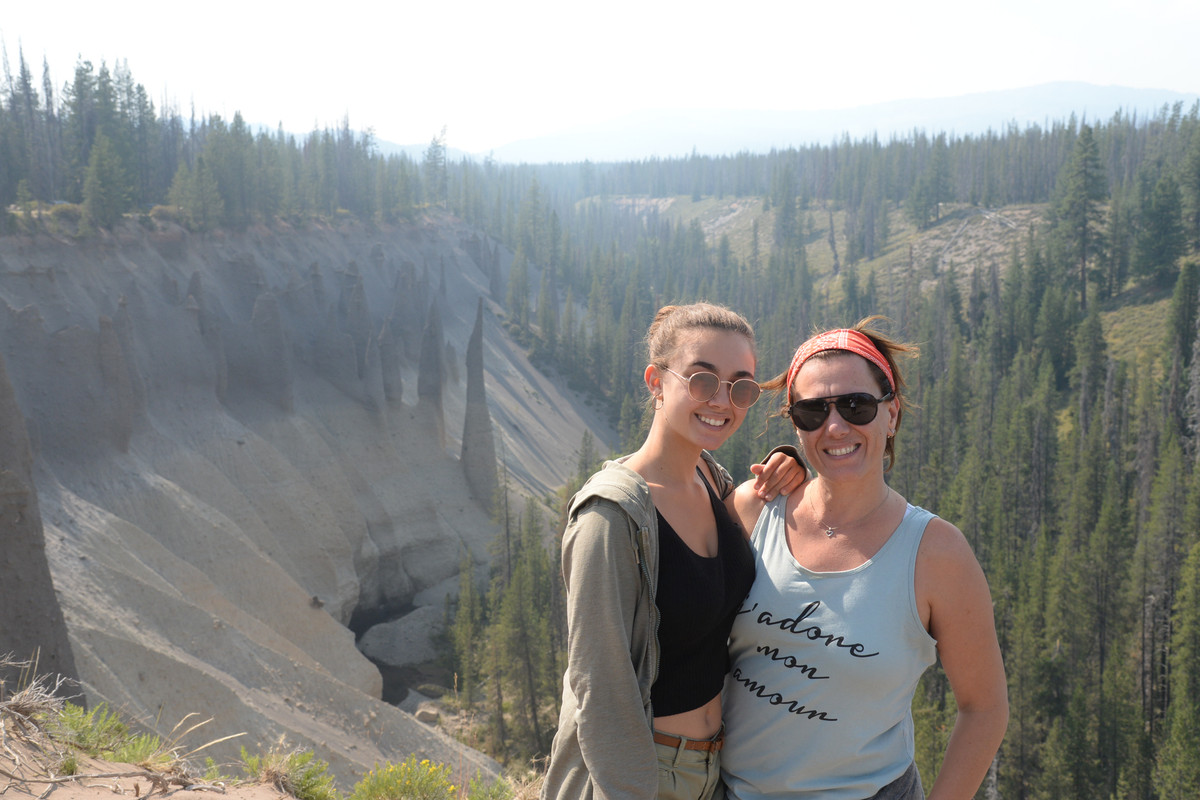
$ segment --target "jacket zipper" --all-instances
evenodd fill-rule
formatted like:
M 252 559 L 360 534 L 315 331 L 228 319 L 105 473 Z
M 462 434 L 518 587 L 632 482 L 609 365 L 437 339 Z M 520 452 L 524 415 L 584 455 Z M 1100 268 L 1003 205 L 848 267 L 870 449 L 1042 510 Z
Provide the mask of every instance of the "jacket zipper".
M 651 680 L 651 685 L 657 680 L 659 665 L 659 650 L 658 633 L 660 618 L 656 605 L 655 590 L 655 585 L 649 574 L 649 567 L 646 561 L 646 552 L 649 545 L 649 528 L 639 527 L 639 536 L 641 543 L 638 554 L 639 566 L 647 586 L 650 603 L 649 611 L 653 620 L 652 630 L 653 638 Z

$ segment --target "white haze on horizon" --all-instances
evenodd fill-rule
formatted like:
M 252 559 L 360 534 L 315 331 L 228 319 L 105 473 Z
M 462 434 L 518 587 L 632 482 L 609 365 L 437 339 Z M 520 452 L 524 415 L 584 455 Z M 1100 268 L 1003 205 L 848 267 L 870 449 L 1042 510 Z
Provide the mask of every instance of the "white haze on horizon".
M 739 6 L 678 0 L 574 5 L 538 0 L 499 4 L 478 0 L 327 7 L 306 14 L 299 6 L 211 0 L 187 16 L 167 16 L 161 3 L 129 0 L 98 4 L 85 0 L 60 0 L 52 5 L 7 1 L 0 16 L 0 37 L 12 73 L 22 52 L 40 90 L 45 58 L 59 99 L 79 57 L 111 68 L 122 59 L 156 104 L 185 114 L 241 114 L 249 122 L 300 133 L 343 121 L 397 144 L 426 144 L 445 125 L 450 147 L 479 154 L 511 143 L 645 112 L 686 109 L 828 111 L 908 99 L 943 98 L 1065 81 L 1200 94 L 1200 51 L 1193 39 L 1200 26 L 1200 4 L 1186 0 L 1017 0 L 999 5 L 930 0 L 917 7 L 878 0 L 846 5 L 792 0 L 752 0 Z

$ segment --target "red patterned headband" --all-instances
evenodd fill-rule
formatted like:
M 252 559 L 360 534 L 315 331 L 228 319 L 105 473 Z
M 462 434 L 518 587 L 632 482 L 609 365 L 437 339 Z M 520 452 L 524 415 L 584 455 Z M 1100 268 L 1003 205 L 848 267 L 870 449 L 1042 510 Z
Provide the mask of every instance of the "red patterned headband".
M 895 390 L 895 382 L 892 370 L 887 360 L 871 340 L 863 333 L 850 329 L 835 329 L 817 335 L 804 342 L 796 351 L 787 374 L 787 403 L 790 407 L 792 400 L 792 384 L 800 368 L 810 357 L 819 352 L 837 350 L 852 352 L 864 358 L 882 370 L 886 377 L 891 390 Z

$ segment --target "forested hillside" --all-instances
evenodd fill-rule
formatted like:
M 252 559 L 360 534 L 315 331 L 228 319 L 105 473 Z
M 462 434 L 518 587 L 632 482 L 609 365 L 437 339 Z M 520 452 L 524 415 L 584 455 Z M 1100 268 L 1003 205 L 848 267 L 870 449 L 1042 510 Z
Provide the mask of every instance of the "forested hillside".
M 446 131 L 434 137 L 422 162 L 383 156 L 349 126 L 304 134 L 252 132 L 241 117 L 194 119 L 154 106 L 126 70 L 82 63 L 61 90 L 46 74 L 39 89 L 24 60 L 6 84 L 0 117 L 0 223 L 7 235 L 97 236 L 122 213 L 179 220 L 196 231 L 345 215 L 382 223 L 437 203 L 501 241 L 516 255 L 506 285 L 492 288 L 506 302 L 507 324 L 544 370 L 591 394 L 618 422 L 627 446 L 637 442 L 643 411 L 639 339 L 658 305 L 707 297 L 744 312 L 759 331 L 760 375 L 773 375 L 813 327 L 849 323 L 872 312 L 888 315 L 898 336 L 919 343 L 922 355 L 906 372 L 917 407 L 900 431 L 892 486 L 962 528 L 989 577 L 1009 680 L 1012 719 L 990 783 L 1003 798 L 1191 798 L 1200 793 L 1200 332 L 1200 108 L 1165 108 L 1152 118 L 1075 119 L 964 137 L 919 130 L 891 140 L 847 140 L 795 150 L 632 162 L 510 166 L 446 160 Z M 550 741 L 564 653 L 553 558 L 540 547 L 539 529 L 560 510 L 549 500 L 508 513 L 511 532 L 490 587 L 468 587 L 459 606 L 454 665 L 472 699 L 492 710 L 492 752 L 516 758 L 544 754 Z M 928 786 L 954 714 L 944 677 L 929 674 L 916 700 L 919 759 Z M 735 473 L 788 435 L 767 400 L 718 455 Z M 595 462 L 588 441 L 581 443 L 580 478 Z

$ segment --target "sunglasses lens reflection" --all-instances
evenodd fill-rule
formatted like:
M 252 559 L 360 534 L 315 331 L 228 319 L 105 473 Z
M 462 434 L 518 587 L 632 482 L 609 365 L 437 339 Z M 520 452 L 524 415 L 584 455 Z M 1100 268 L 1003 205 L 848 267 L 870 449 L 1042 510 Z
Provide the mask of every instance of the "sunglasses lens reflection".
M 852 393 L 827 399 L 797 400 L 789 409 L 790 416 L 797 427 L 805 431 L 812 431 L 822 427 L 829 414 L 829 407 L 835 405 L 842 420 L 855 425 L 866 425 L 876 418 L 880 398 L 864 393 Z
M 733 383 L 730 391 L 731 401 L 734 405 L 740 408 L 749 408 L 758 400 L 761 394 L 761 388 L 756 382 L 748 379 L 741 379 Z
M 689 396 L 694 400 L 700 402 L 706 402 L 712 399 L 719 391 L 722 382 L 716 374 L 709 372 L 697 372 L 687 379 Z M 761 393 L 761 389 L 755 381 L 748 379 L 740 379 L 731 383 L 730 398 L 732 404 L 740 408 L 748 408 L 756 402 Z
M 719 388 L 719 379 L 715 374 L 707 372 L 699 372 L 693 374 L 688 380 L 689 395 L 698 402 L 704 402 L 714 397 Z

